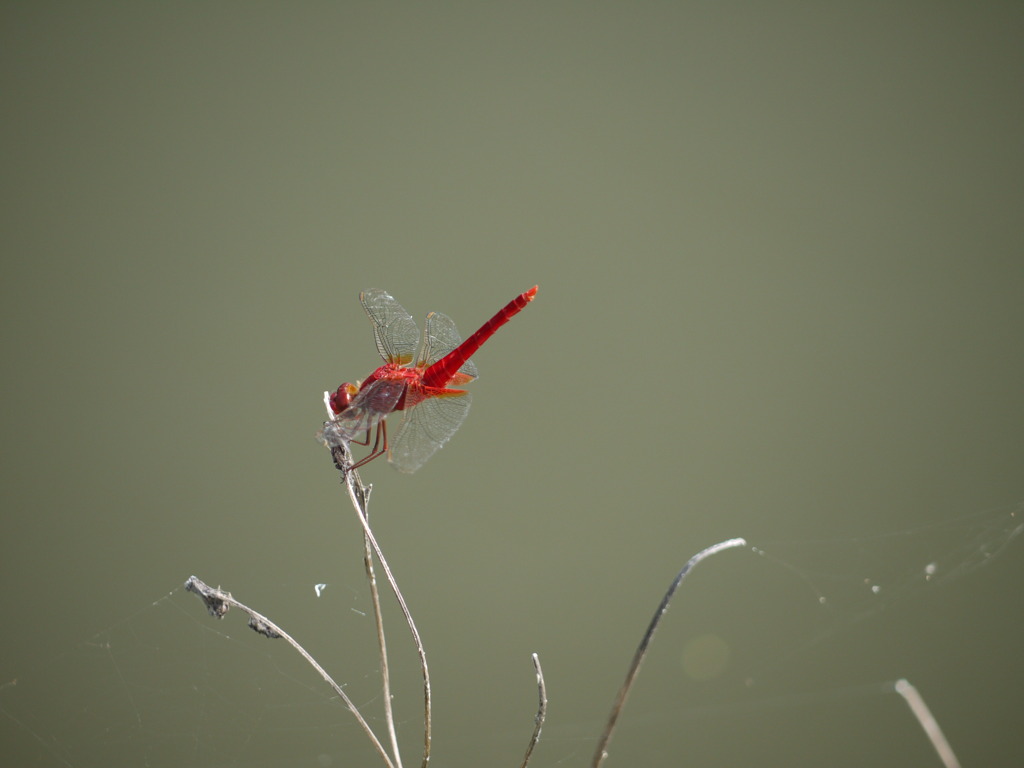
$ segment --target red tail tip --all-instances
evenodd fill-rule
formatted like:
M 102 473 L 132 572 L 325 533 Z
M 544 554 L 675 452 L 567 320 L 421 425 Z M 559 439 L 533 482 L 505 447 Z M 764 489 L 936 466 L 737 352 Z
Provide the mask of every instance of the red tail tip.
M 535 285 L 535 286 L 528 290 L 523 295 L 526 301 L 532 301 L 536 295 L 538 290 L 539 286 Z

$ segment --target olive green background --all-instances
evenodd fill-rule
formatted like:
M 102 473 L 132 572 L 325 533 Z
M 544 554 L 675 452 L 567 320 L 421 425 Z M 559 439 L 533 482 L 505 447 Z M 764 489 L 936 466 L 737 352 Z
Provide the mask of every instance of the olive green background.
M 939 765 L 902 701 L 878 685 L 906 675 L 922 691 L 965 765 L 1010 766 L 1024 762 L 1023 555 L 1017 539 L 989 567 L 959 574 L 1004 539 L 1024 490 L 1024 111 L 1022 97 L 1024 7 L 1016 3 L 4 3 L 0 8 L 4 398 L 0 744 L 6 765 L 376 765 L 363 736 L 285 646 L 250 634 L 235 614 L 216 625 L 194 597 L 175 590 L 192 572 L 274 617 L 310 646 L 380 724 L 358 528 L 315 433 L 323 418 L 322 391 L 369 374 L 378 362 L 357 292 L 385 287 L 419 320 L 430 310 L 450 314 L 465 335 L 515 295 L 538 282 L 538 298 L 479 353 L 472 413 L 452 442 L 413 477 L 371 464 L 375 527 L 419 622 L 435 676 L 435 766 L 519 766 L 536 706 L 530 652 L 541 654 L 552 704 L 534 766 L 586 765 L 640 633 L 675 571 L 700 548 L 743 535 L 773 558 L 733 550 L 707 561 L 679 591 L 627 708 L 607 766 Z M 390 633 L 406 764 L 417 765 L 418 672 L 402 625 Z M 725 669 L 703 682 L 684 671 L 684 652 L 709 635 L 731 650 Z M 815 596 L 878 579 L 884 592 L 823 610 Z M 958 577 L 936 586 L 913 583 L 932 559 Z

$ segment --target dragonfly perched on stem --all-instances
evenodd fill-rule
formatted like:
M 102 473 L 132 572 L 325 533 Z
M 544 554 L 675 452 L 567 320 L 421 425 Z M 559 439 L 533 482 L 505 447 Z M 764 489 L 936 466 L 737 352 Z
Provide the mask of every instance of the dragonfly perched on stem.
M 390 463 L 404 473 L 416 472 L 454 433 L 468 414 L 470 394 L 460 387 L 477 378 L 477 368 L 470 358 L 494 333 L 534 299 L 539 287 L 535 286 L 509 302 L 463 342 L 451 318 L 439 313 L 428 313 L 422 338 L 413 318 L 391 295 L 381 290 L 368 290 L 360 293 L 360 300 L 372 324 L 377 348 L 385 363 L 360 384 L 344 383 L 333 393 L 325 393 L 325 402 L 331 415 L 318 436 L 329 448 L 348 443 L 371 446 L 370 453 L 349 468 L 357 468 L 386 453 Z M 388 440 L 387 418 L 394 412 L 403 412 L 404 418 L 393 441 Z

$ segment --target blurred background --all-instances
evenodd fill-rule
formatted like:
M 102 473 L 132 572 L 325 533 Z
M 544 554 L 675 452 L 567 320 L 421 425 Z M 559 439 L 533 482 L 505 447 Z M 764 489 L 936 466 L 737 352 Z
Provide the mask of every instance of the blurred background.
M 680 590 L 645 664 L 606 765 L 938 765 L 920 729 L 886 683 L 904 675 L 920 689 L 965 765 L 1021 765 L 1023 557 L 1017 530 L 1024 491 L 1024 230 L 1022 218 L 1024 7 L 1014 3 L 322 3 L 84 4 L 43 2 L 0 6 L 4 382 L 0 741 L 11 765 L 378 765 L 361 731 L 287 647 L 250 633 L 235 613 L 218 623 L 179 585 L 193 573 L 276 619 L 315 653 L 381 725 L 359 528 L 326 452 L 313 438 L 323 419 L 322 391 L 368 375 L 379 363 L 358 291 L 384 287 L 417 318 L 444 311 L 466 335 L 515 295 L 539 283 L 538 298 L 478 353 L 473 411 L 452 442 L 412 477 L 372 463 L 374 526 L 420 625 L 434 677 L 436 765 L 519 765 L 537 704 L 530 652 L 543 661 L 552 705 L 533 766 L 586 765 L 637 642 L 671 577 L 696 550 L 741 535 L 767 554 L 731 550 L 707 561 Z M 419 673 L 403 627 L 389 604 L 397 706 L 407 765 L 419 763 Z

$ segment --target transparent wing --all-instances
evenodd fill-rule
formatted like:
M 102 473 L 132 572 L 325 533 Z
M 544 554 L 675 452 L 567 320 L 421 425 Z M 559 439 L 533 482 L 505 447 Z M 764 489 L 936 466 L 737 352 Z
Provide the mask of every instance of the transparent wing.
M 406 365 L 413 361 L 419 339 L 419 330 L 411 315 L 389 294 L 382 290 L 373 289 L 364 291 L 360 295 L 360 300 L 373 326 L 376 345 L 379 353 L 385 362 Z
M 324 425 L 318 436 L 326 444 L 333 447 L 361 437 L 369 430 L 373 429 L 384 418 L 393 411 L 406 388 L 406 382 L 402 380 L 380 379 L 363 388 L 356 396 L 348 407 Z
M 406 473 L 415 472 L 440 448 L 449 440 L 464 420 L 468 412 L 471 400 L 470 393 L 451 390 L 460 394 L 428 397 L 407 411 L 401 427 L 390 445 L 389 462 L 400 471 Z
M 462 339 L 453 321 L 446 315 L 432 312 L 427 315 L 424 331 L 423 340 L 417 362 L 417 367 L 426 368 L 445 357 L 462 343 Z M 467 383 L 478 377 L 478 371 L 472 360 L 467 360 L 457 372 L 465 377 L 457 383 L 461 384 Z

